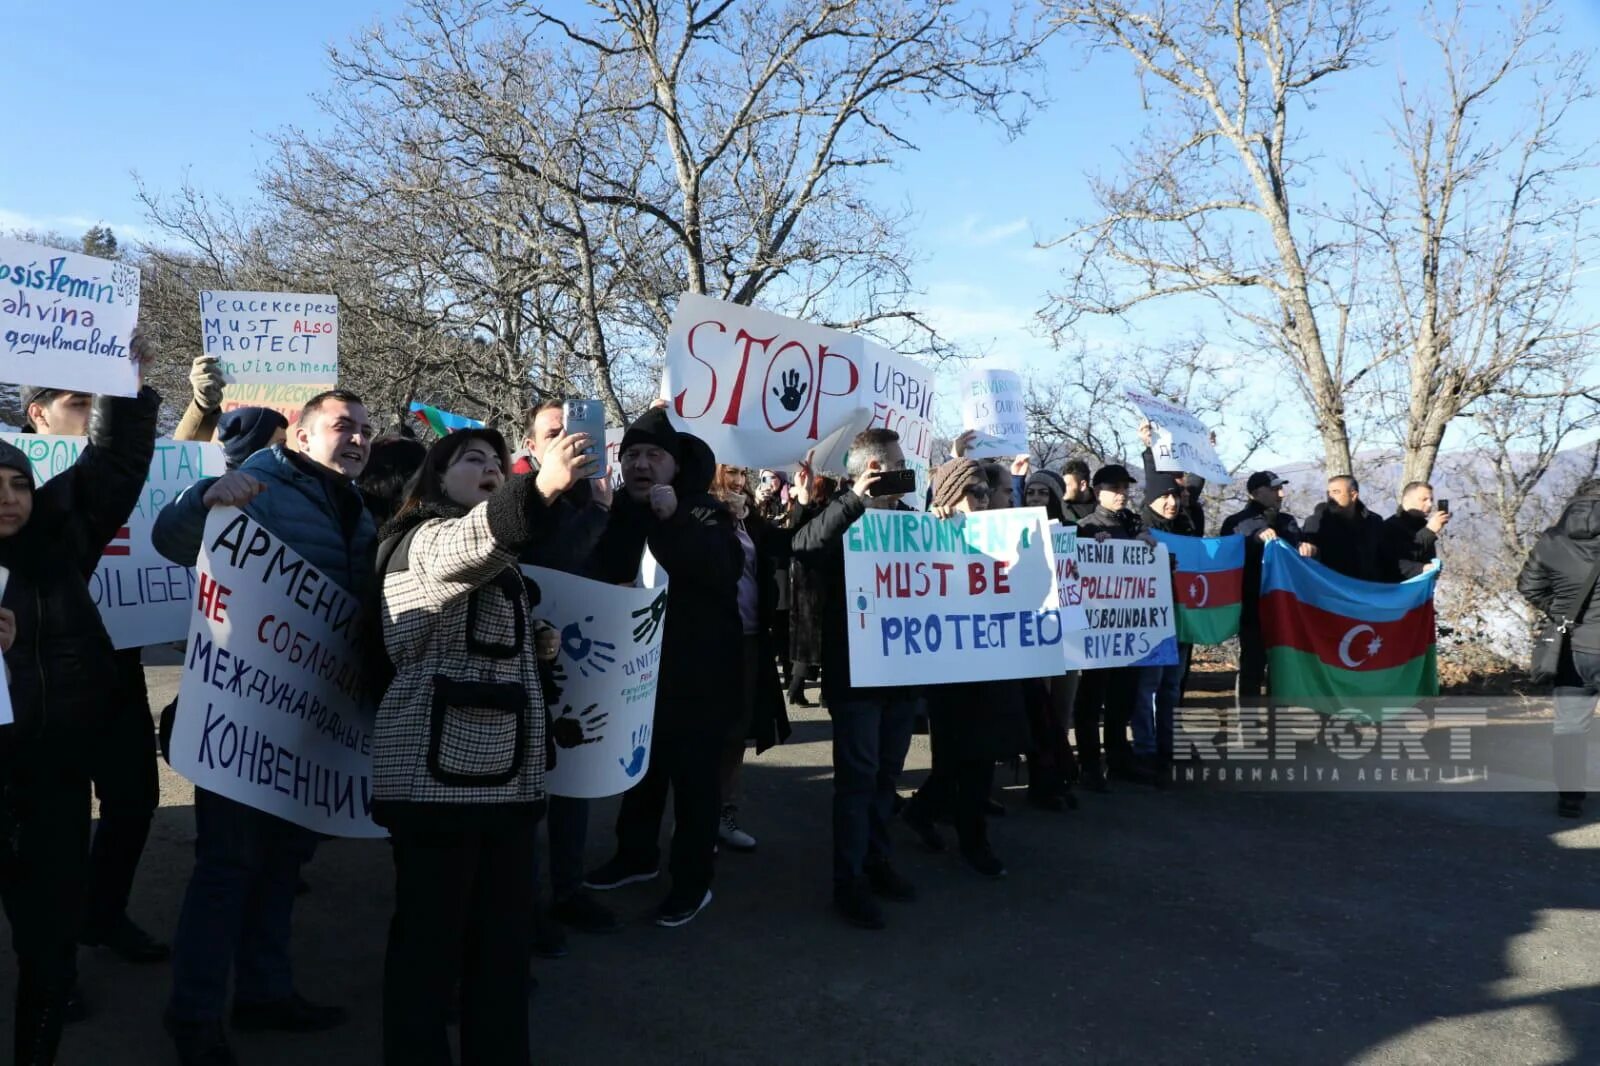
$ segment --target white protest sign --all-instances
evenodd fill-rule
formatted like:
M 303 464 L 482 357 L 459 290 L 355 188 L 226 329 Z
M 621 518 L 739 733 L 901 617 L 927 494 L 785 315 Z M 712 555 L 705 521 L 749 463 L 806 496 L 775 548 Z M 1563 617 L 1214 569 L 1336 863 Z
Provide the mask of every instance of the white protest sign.
M 752 467 L 791 468 L 815 449 L 818 470 L 840 471 L 851 439 L 868 426 L 881 425 L 899 432 L 909 462 L 916 456 L 925 468 L 931 449 L 932 376 L 922 367 L 863 338 L 748 307 L 685 293 L 678 302 L 667 343 L 662 390 L 672 424 L 705 440 L 721 462 Z
M 969 458 L 1011 458 L 1028 452 L 1028 432 L 1022 379 L 1016 372 L 1002 369 L 985 368 L 968 371 L 962 375 L 958 389 L 961 406 L 961 424 L 964 430 L 976 430 L 977 436 L 964 453 Z
M 226 383 L 263 383 L 314 384 L 338 380 L 338 301 L 335 295 L 209 290 L 199 293 L 204 355 L 215 356 Z
M 87 584 L 112 642 L 118 649 L 186 639 L 195 588 L 194 570 L 170 562 L 153 548 L 151 534 L 155 519 L 163 507 L 202 477 L 220 476 L 225 470 L 223 453 L 219 445 L 158 438 L 146 483 L 127 521 L 111 541 Z M 38 485 L 71 468 L 87 443 L 87 438 L 0 432 L 0 439 L 20 449 L 28 458 Z
M 386 835 L 370 818 L 373 710 L 363 701 L 359 603 L 291 549 L 273 533 L 237 509 L 217 507 L 209 512 L 197 567 L 199 575 L 170 751 L 172 768 L 199 786 L 320 833 L 351 838 Z
M 1078 532 L 1076 526 L 1051 523 L 1049 529 L 1053 547 L 1057 592 L 1063 627 L 1068 632 L 1085 629 L 1088 624 L 1082 588 L 1077 563 L 1077 550 Z
M 605 442 L 608 478 L 614 491 L 620 491 L 622 484 L 622 478 L 620 462 L 620 446 L 626 431 L 622 429 L 607 427 L 605 435 Z
M 1186 410 L 1133 389 L 1125 389 L 1126 396 L 1152 425 L 1151 449 L 1157 470 L 1192 473 L 1209 481 L 1225 483 L 1231 480 L 1231 473 L 1218 457 L 1210 441 L 1210 431 L 1206 425 Z
M 129 358 L 129 342 L 138 318 L 140 274 L 132 265 L 0 237 L 0 380 L 91 393 L 133 396 L 139 391 L 138 372 Z
M 1127 666 L 1173 665 L 1178 662 L 1169 552 L 1165 546 L 1153 547 L 1134 540 L 1078 538 L 1076 545 L 1077 571 L 1086 618 L 1084 627 L 1066 632 L 1067 669 L 1094 669 Z
M 1058 675 L 1063 671 L 1063 632 L 1057 599 L 1053 550 L 1045 510 L 1034 508 L 975 513 L 941 520 L 928 513 L 868 510 L 845 533 L 844 554 L 851 683 L 860 687 L 945 683 Z
M 229 385 L 225 390 L 221 408 L 223 414 L 245 407 L 259 407 L 274 410 L 285 418 L 291 428 L 297 423 L 304 404 L 313 397 L 336 387 L 332 382 L 302 384 L 244 383 Z
M 640 782 L 648 767 L 667 594 L 665 580 L 658 589 L 620 587 L 545 568 L 524 565 L 522 572 L 538 584 L 541 597 L 534 616 L 555 626 L 562 636 L 555 666 L 556 696 L 549 709 L 558 759 L 547 777 L 547 789 L 554 795 L 596 799 L 620 794 Z

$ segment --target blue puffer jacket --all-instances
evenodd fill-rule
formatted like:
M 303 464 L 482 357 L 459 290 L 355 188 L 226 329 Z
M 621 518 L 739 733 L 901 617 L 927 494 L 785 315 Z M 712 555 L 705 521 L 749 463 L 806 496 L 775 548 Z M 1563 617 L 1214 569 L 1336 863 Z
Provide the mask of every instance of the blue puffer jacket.
M 331 479 L 303 470 L 281 445 L 257 452 L 240 467 L 267 487 L 241 510 L 281 538 L 285 543 L 347 592 L 360 598 L 372 590 L 377 529 L 352 484 L 338 485 Z M 152 530 L 152 543 L 163 556 L 180 565 L 194 566 L 202 543 L 208 508 L 201 501 L 214 479 L 207 478 L 195 483 L 161 511 Z

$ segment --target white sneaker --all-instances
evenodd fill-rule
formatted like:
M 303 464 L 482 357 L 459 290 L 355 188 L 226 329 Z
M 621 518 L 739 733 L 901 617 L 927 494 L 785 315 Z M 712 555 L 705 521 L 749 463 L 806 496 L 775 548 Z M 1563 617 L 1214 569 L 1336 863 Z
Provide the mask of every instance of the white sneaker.
M 737 851 L 753 851 L 757 846 L 757 840 L 739 827 L 735 819 L 737 808 L 731 805 L 722 807 L 718 834 L 720 842 Z

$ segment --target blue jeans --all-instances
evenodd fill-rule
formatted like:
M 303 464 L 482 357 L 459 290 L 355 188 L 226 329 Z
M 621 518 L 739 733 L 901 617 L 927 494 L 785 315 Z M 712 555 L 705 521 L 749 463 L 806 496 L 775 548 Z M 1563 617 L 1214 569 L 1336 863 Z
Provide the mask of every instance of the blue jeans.
M 224 1017 L 230 970 L 236 979 L 236 1001 L 255 1003 L 286 999 L 293 991 L 289 952 L 292 911 L 300 868 L 313 854 L 319 837 L 310 830 L 200 788 L 195 789 L 196 861 L 184 898 L 173 946 L 173 986 L 168 1012 L 176 1020 L 190 1023 L 219 1021 Z
M 831 705 L 834 773 L 833 819 L 834 884 L 846 886 L 862 875 L 868 861 L 886 861 L 891 853 L 888 825 L 892 817 L 896 786 L 907 754 L 920 701 L 912 696 L 898 694 L 882 699 L 854 699 L 836 702 Z
M 552 901 L 559 902 L 568 899 L 582 887 L 585 872 L 584 862 L 590 803 L 587 799 L 549 795 L 544 821 L 547 825 Z M 539 851 L 536 840 L 533 861 L 533 873 L 536 892 L 540 877 Z
M 1175 709 L 1180 699 L 1184 672 L 1183 655 L 1179 654 L 1180 662 L 1174 665 L 1139 667 L 1132 726 L 1134 752 L 1142 757 L 1169 761 L 1173 758 Z

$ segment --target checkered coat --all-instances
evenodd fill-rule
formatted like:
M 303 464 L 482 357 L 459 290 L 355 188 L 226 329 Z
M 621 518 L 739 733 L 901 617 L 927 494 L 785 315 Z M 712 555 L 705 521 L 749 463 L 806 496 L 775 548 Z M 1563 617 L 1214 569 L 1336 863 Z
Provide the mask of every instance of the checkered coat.
M 475 507 L 463 517 L 426 519 L 411 535 L 406 567 L 389 566 L 382 585 L 382 634 L 396 674 L 379 708 L 375 725 L 374 800 L 381 804 L 505 805 L 535 802 L 544 799 L 546 717 L 532 634 L 529 596 L 516 564 L 516 548 L 501 545 L 491 530 L 491 502 Z

